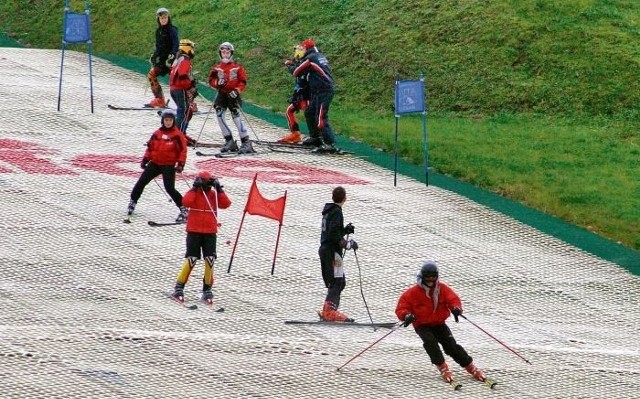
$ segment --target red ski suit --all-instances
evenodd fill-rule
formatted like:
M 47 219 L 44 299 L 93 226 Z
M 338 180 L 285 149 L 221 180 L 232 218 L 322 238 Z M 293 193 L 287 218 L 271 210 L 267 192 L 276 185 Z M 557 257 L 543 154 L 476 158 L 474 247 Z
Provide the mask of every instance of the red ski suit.
M 147 144 L 147 148 L 143 157 L 157 165 L 175 165 L 176 163 L 185 164 L 187 155 L 187 143 L 185 135 L 174 125 L 172 128 L 167 129 L 162 127 L 154 132 Z
M 455 308 L 463 309 L 459 296 L 449 286 L 437 280 L 433 287 L 424 287 L 420 284 L 416 284 L 405 291 L 401 296 L 398 301 L 395 312 L 399 320 L 403 320 L 406 315 L 410 313 L 417 317 L 413 323 L 414 328 L 424 325 L 433 326 L 444 324 L 446 320 L 450 315 L 450 309 Z
M 218 193 L 215 189 L 204 191 L 200 188 L 193 188 L 184 195 L 182 201 L 182 205 L 190 209 L 189 210 L 186 227 L 186 231 L 190 233 L 216 234 L 218 224 L 217 213 L 217 209 L 227 209 L 232 203 L 224 191 Z
M 218 90 L 219 92 L 227 94 L 235 89 L 238 93 L 242 93 L 246 87 L 247 77 L 245 67 L 233 61 L 227 63 L 221 62 L 212 66 L 209 75 L 209 82 L 210 86 Z M 223 87 L 218 87 L 218 83 L 222 78 L 225 83 Z

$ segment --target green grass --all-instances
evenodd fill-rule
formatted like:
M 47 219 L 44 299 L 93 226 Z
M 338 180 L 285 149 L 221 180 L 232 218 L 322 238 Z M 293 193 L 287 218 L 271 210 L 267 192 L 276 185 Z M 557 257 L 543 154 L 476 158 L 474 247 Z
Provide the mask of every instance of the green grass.
M 293 81 L 282 66 L 282 59 L 291 56 L 293 44 L 306 37 L 313 36 L 331 61 L 338 86 L 331 119 L 337 132 L 391 152 L 394 138 L 393 83 L 397 75 L 408 78 L 426 77 L 430 158 L 432 169 L 502 195 L 640 250 L 640 82 L 638 75 L 640 64 L 640 2 L 628 0 L 528 0 L 463 0 L 379 0 L 321 0 L 303 3 L 291 0 L 233 1 L 194 0 L 169 7 L 182 36 L 197 43 L 195 65 L 203 80 L 217 56 L 216 45 L 229 40 L 237 47 L 236 57 L 247 67 L 249 75 L 247 98 L 276 112 L 284 112 Z M 146 59 L 154 47 L 155 9 L 166 4 L 149 0 L 130 2 L 102 0 L 92 5 L 94 48 L 98 54 L 116 54 Z M 60 48 L 62 1 L 16 0 L 0 4 L 3 30 L 24 43 L 39 47 Z M 416 165 L 422 163 L 422 129 L 420 116 L 405 116 L 400 119 L 400 155 Z M 85 2 L 71 1 L 74 9 L 80 11 Z

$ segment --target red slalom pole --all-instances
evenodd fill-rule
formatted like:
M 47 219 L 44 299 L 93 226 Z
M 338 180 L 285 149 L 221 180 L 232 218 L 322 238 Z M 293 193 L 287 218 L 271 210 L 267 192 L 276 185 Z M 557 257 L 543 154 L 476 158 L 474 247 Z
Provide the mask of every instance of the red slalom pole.
M 351 362 L 357 358 L 365 352 L 374 346 L 388 336 L 394 332 L 400 327 L 403 325 L 403 322 L 399 322 L 388 332 L 380 338 L 378 339 L 367 347 L 354 356 L 342 365 L 335 370 L 339 371 Z
M 531 364 L 532 363 L 517 352 L 502 342 L 485 330 L 473 322 L 463 315 L 461 313 L 460 317 L 464 318 L 466 320 L 474 326 L 483 332 L 494 340 L 513 353 L 524 361 L 529 364 Z

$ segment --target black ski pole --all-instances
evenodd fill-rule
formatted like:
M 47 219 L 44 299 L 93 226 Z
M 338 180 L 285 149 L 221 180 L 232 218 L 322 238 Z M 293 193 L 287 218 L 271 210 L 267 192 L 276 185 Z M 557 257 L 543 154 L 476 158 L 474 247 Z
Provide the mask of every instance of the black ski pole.
M 501 345 L 513 353 L 524 361 L 529 364 L 531 364 L 532 363 L 517 352 L 505 344 L 489 333 L 476 324 L 470 320 L 465 316 L 461 314 L 460 313 L 460 317 L 464 318 L 466 320 L 474 326 L 493 339 Z
M 403 324 L 403 322 L 398 322 L 391 330 L 361 351 L 355 355 L 342 365 L 336 369 L 339 371 L 351 362 L 360 356 L 365 352 L 374 346 L 392 333 L 399 329 Z
M 354 248 L 354 254 L 356 262 L 357 267 L 359 272 L 359 283 L 361 295 L 367 312 L 371 323 L 373 327 L 374 331 L 378 330 L 373 325 L 374 323 L 367 303 L 364 294 L 363 289 L 362 278 L 362 274 L 358 259 L 357 252 Z
M 172 199 L 165 190 L 161 187 L 156 178 L 153 179 L 156 184 L 163 193 L 170 203 L 171 201 L 172 203 Z
M 204 128 L 208 120 L 210 115 L 213 111 L 214 106 L 214 102 L 212 102 L 208 112 L 207 113 L 207 114 L 204 121 L 199 133 L 196 139 L 196 141 L 193 148 L 196 149 Z
M 250 124 L 242 107 L 238 103 L 238 108 L 243 118 L 252 132 L 256 138 L 257 141 L 261 141 L 256 132 Z

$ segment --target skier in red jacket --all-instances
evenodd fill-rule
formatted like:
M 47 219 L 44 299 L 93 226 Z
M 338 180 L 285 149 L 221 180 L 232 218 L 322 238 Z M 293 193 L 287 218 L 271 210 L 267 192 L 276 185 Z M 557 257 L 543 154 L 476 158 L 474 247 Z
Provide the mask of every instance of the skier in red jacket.
M 468 355 L 464 348 L 456 342 L 451 331 L 444 321 L 453 313 L 456 323 L 463 310 L 460 298 L 448 285 L 438 279 L 439 275 L 438 268 L 434 261 L 428 259 L 423 265 L 417 277 L 417 283 L 402 294 L 398 301 L 395 312 L 398 318 L 403 321 L 405 327 L 412 323 L 416 332 L 423 342 L 423 346 L 433 364 L 437 366 L 444 380 L 449 383 L 453 382 L 453 376 L 446 363 L 440 345 L 446 354 L 479 381 L 483 381 L 487 379 L 483 371 L 474 365 L 472 357 Z
M 179 302 L 184 302 L 184 288 L 191 272 L 197 260 L 203 257 L 205 266 L 204 270 L 202 296 L 201 300 L 211 305 L 213 300 L 212 287 L 214 280 L 214 262 L 216 258 L 216 250 L 217 230 L 219 223 L 217 209 L 227 209 L 232 203 L 220 185 L 219 180 L 206 171 L 200 171 L 194 181 L 193 188 L 184 195 L 183 205 L 189 208 L 186 229 L 187 233 L 185 258 L 181 269 L 178 275 L 172 297 Z
M 175 188 L 175 173 L 182 173 L 187 158 L 187 144 L 185 136 L 176 126 L 176 116 L 173 110 L 167 109 L 161 113 L 161 127 L 154 132 L 147 143 L 147 148 L 140 165 L 143 171 L 132 190 L 128 207 L 128 218 L 124 222 L 130 222 L 130 218 L 134 211 L 138 201 L 142 194 L 146 185 L 159 175 L 162 175 L 164 187 L 167 193 L 180 210 L 176 222 L 186 221 L 187 211 L 182 205 L 182 196 Z
M 193 77 L 192 68 L 192 60 L 194 57 L 195 44 L 190 40 L 186 39 L 181 39 L 177 57 L 173 62 L 169 79 L 171 97 L 175 103 L 177 108 L 176 124 L 181 131 L 186 134 L 187 128 L 193 113 L 198 109 L 194 100 L 198 94 L 196 86 L 197 82 Z M 196 144 L 194 140 L 187 136 L 188 145 Z
M 245 68 L 233 59 L 235 48 L 230 42 L 224 42 L 219 46 L 218 50 L 220 61 L 210 69 L 209 78 L 209 82 L 210 86 L 218 91 L 214 104 L 218 123 L 222 133 L 225 143 L 220 152 L 237 152 L 243 154 L 255 153 L 248 134 L 240 115 L 242 100 L 240 95 L 245 89 L 247 81 L 247 76 Z M 241 143 L 240 147 L 237 146 L 236 142 L 233 138 L 231 130 L 227 124 L 224 116 L 227 108 L 229 109 L 233 122 L 237 128 Z

